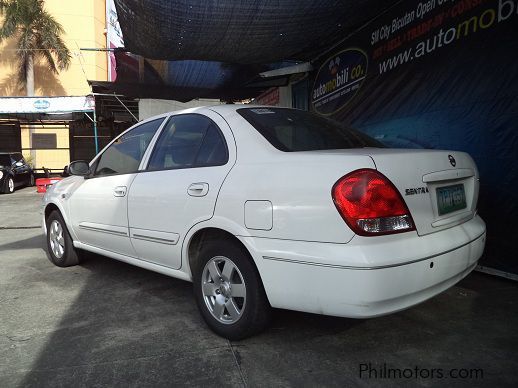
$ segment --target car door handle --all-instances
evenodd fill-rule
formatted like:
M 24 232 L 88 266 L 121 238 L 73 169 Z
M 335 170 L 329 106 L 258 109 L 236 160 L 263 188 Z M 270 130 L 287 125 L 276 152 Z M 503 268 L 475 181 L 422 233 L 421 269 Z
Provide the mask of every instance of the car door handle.
M 127 187 L 125 186 L 116 186 L 114 190 L 114 196 L 117 197 L 123 197 L 126 195 Z
M 202 183 L 193 183 L 189 186 L 187 191 L 190 196 L 194 196 L 201 197 L 207 195 L 208 191 L 209 191 L 209 187 L 208 183 L 200 182 Z

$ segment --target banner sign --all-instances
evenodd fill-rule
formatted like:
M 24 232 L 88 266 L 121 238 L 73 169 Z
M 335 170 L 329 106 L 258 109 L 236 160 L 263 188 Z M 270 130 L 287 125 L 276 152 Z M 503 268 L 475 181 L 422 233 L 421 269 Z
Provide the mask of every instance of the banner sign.
M 314 109 L 319 113 L 323 115 L 329 115 L 334 113 L 342 107 L 354 96 L 366 77 L 368 61 L 367 54 L 359 49 L 351 48 L 336 54 L 325 62 L 321 67 L 316 77 L 312 93 L 312 100 Z
M 92 112 L 95 108 L 95 102 L 93 96 L 75 96 L 71 97 L 10 97 L 0 98 L 0 113 L 59 113 L 82 112 Z
M 118 18 L 114 0 L 106 0 L 106 15 L 107 25 L 106 29 L 107 47 L 111 49 L 124 47 L 124 41 Z M 117 76 L 116 67 L 117 67 L 115 55 L 113 52 L 108 52 L 108 81 L 114 82 Z
M 487 224 L 487 249 L 482 264 L 507 272 L 518 273 L 513 237 L 518 234 L 518 204 L 516 200 L 518 183 L 518 0 L 431 0 L 425 1 L 403 0 L 348 38 L 338 47 L 322 56 L 314 65 L 316 69 L 310 82 L 310 109 L 316 112 L 358 128 L 391 147 L 445 149 L 466 151 L 474 158 L 480 170 L 481 186 L 478 209 Z

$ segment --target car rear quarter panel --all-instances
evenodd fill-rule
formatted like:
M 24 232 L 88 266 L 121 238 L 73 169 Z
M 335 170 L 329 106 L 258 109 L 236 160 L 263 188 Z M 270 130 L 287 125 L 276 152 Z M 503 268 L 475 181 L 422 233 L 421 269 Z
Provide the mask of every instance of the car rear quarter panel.
M 236 142 L 237 154 L 236 163 L 227 177 L 218 196 L 215 212 L 215 216 L 229 219 L 243 227 L 250 235 L 258 237 L 308 241 L 347 243 L 354 235 L 338 212 L 332 200 L 331 191 L 336 181 L 349 172 L 361 168 L 376 168 L 372 159 L 358 150 L 332 152 L 283 152 L 276 149 L 254 128 L 235 111 L 224 116 L 233 133 Z M 262 229 L 252 227 L 248 228 L 245 219 L 246 201 L 259 201 L 272 204 L 271 220 L 264 220 L 264 212 L 260 217 L 266 227 Z
M 333 202 L 331 194 L 332 187 L 339 178 L 351 171 L 361 168 L 374 168 L 372 161 L 369 157 L 357 156 L 351 158 L 327 156 L 319 156 L 312 158 L 307 155 L 302 156 L 292 153 L 273 156 L 261 162 L 237 163 L 228 176 L 220 192 L 216 207 L 216 215 L 233 220 L 249 230 L 251 235 L 259 237 L 296 240 L 344 243 L 350 241 L 354 234 L 348 227 L 338 212 Z M 271 222 L 264 220 L 265 228 L 257 228 L 245 220 L 245 209 L 247 201 L 262 201 L 262 203 L 272 203 Z M 268 213 L 262 212 L 261 217 L 265 217 Z

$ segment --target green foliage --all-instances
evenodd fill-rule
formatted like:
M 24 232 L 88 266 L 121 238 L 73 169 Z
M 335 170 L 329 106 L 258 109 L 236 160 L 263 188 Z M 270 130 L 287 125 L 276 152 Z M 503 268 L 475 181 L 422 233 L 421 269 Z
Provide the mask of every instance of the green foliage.
M 63 28 L 44 8 L 43 0 L 0 0 L 0 13 L 3 17 L 3 22 L 0 26 L 0 42 L 9 38 L 17 38 L 17 57 L 19 66 L 18 77 L 21 84 L 26 85 L 27 69 L 31 60 L 38 56 L 44 59 L 49 71 L 56 73 L 60 70 L 66 69 L 70 65 L 71 55 L 61 36 L 64 32 Z
M 31 155 L 24 155 L 24 158 L 26 162 L 30 167 L 34 169 L 35 167 L 34 161 L 34 157 Z

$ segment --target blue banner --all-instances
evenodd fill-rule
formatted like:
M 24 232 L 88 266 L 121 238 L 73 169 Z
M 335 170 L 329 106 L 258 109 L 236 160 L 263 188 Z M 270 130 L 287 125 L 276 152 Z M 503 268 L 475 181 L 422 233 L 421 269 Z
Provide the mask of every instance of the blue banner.
M 392 147 L 446 149 L 466 151 L 474 158 L 480 171 L 481 185 L 478 210 L 487 224 L 487 247 L 480 264 L 510 273 L 518 274 L 518 259 L 514 239 L 518 232 L 518 0 L 433 0 L 418 2 L 409 0 L 400 3 L 388 12 L 372 21 L 333 50 L 320 59 L 310 84 L 310 106 L 312 110 L 351 125 Z

